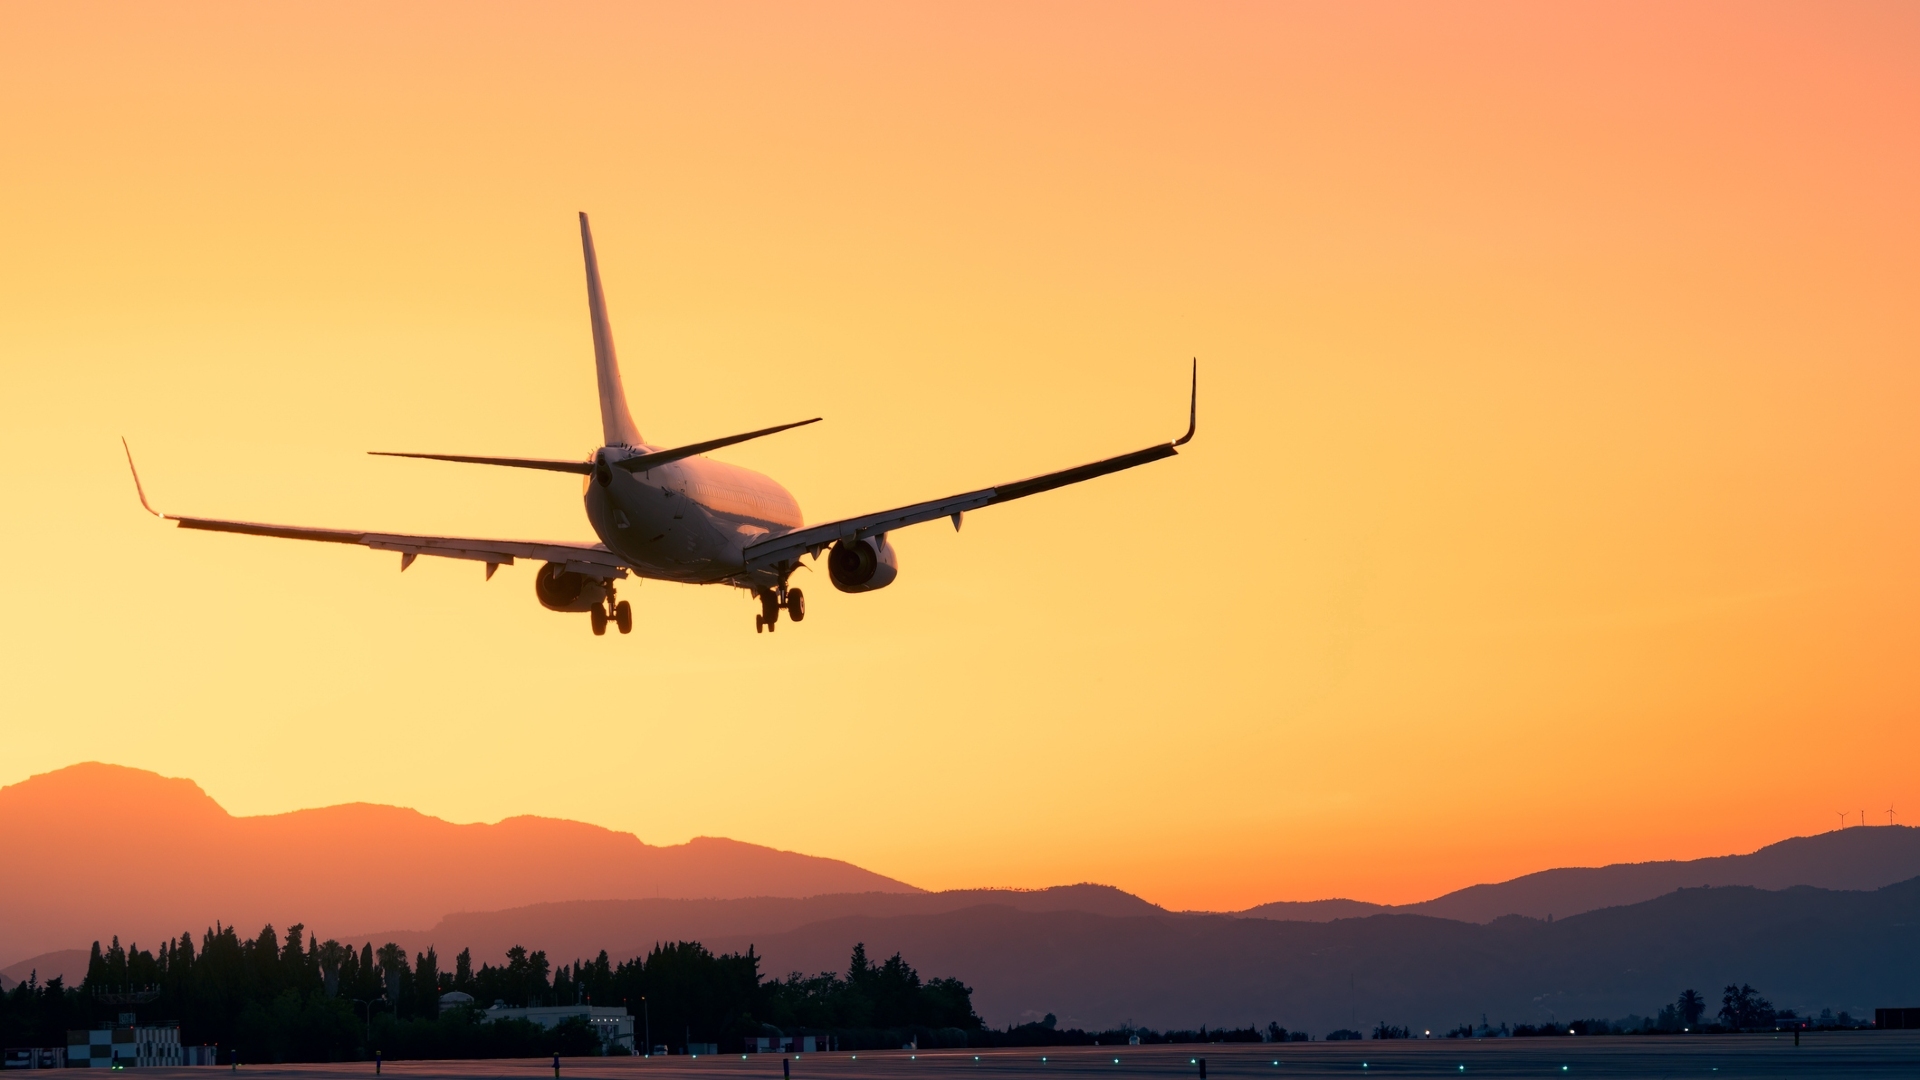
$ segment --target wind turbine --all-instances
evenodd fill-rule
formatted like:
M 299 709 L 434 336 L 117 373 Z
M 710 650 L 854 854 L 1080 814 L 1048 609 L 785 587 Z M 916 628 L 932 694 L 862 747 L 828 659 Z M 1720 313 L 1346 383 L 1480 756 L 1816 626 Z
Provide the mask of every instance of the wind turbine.
M 1893 803 L 1890 802 L 1890 804 L 1886 812 L 1888 819 L 1889 826 L 1893 825 L 1896 814 Z
M 1836 811 L 1840 819 L 1840 828 L 1842 829 L 1846 828 L 1845 824 L 1848 814 L 1846 811 Z

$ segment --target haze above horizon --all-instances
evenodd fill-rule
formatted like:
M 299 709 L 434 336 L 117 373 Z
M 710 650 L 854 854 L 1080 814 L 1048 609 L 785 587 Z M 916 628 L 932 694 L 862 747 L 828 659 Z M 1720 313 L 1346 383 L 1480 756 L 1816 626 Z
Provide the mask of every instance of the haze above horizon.
M 1337 5 L 538 7 L 346 4 L 0 8 L 0 106 L 10 157 L 0 176 L 0 561 L 0 786 L 86 759 L 189 777 L 241 816 L 358 801 L 410 807 L 456 823 L 530 814 L 601 824 L 661 844 L 706 834 L 833 857 L 928 889 L 1102 881 L 1176 909 L 1346 896 L 1399 904 L 1552 866 L 1711 856 L 1833 826 L 1836 811 L 1920 810 L 1920 560 L 1920 201 L 1920 10 L 1909 4 Z M 117 439 L 127 435 L 163 508 L 259 521 L 586 541 L 577 479 L 368 458 L 371 449 L 577 458 L 599 438 L 574 212 L 589 210 L 632 409 L 647 436 L 673 446 L 811 415 L 827 422 L 717 454 L 780 479 L 812 522 L 945 494 L 1143 446 L 1183 428 L 1188 357 L 1201 358 L 1200 437 L 1175 460 L 895 536 L 902 576 L 885 591 L 847 597 L 813 575 L 808 621 L 756 637 L 746 599 L 667 584 L 633 588 L 635 635 L 603 639 L 533 603 L 530 564 L 499 572 L 261 538 L 181 534 L 138 510 Z

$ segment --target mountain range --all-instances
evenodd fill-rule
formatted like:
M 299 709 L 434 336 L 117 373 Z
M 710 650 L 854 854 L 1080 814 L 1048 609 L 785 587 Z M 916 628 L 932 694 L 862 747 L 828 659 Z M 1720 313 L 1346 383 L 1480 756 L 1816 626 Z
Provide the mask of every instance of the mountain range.
M 1179 1026 L 1276 1021 L 1291 1027 L 1363 1026 L 1377 1020 L 1433 1026 L 1490 1017 L 1520 1021 L 1652 1011 L 1688 985 L 1708 993 L 1728 981 L 1752 982 L 1784 1006 L 1863 1010 L 1920 995 L 1920 866 L 1920 829 L 1863 826 L 1783 841 L 1749 854 L 1708 859 L 1551 870 L 1395 908 L 1349 900 L 1269 904 L 1234 913 L 1173 912 L 1109 886 L 927 892 L 846 863 L 713 838 L 657 848 L 626 834 L 554 819 L 514 818 L 495 825 L 455 825 L 408 810 L 360 804 L 262 817 L 233 818 L 189 781 L 89 763 L 0 789 L 0 858 L 53 870 L 61 887 L 0 895 L 0 958 L 33 955 L 0 972 L 0 985 L 28 974 L 81 976 L 87 942 L 113 934 L 144 943 L 221 920 L 247 928 L 299 919 L 333 937 L 451 953 L 470 946 L 477 962 L 497 959 L 514 943 L 545 950 L 553 960 L 643 954 L 655 941 L 698 940 L 717 950 L 756 948 L 769 975 L 842 969 L 854 941 L 883 956 L 898 950 L 927 975 L 956 975 L 975 987 L 980 1013 L 998 1025 L 1058 1014 L 1066 1024 Z
M 564 820 L 519 816 L 493 824 L 456 824 L 398 807 L 356 803 L 252 818 L 231 815 L 191 781 L 113 765 L 86 762 L 0 788 L 0 866 L 41 868 L 28 875 L 40 885 L 0 890 L 0 964 L 117 935 L 148 944 L 221 921 L 251 928 L 297 918 L 326 933 L 387 926 L 428 926 L 448 912 L 505 908 L 537 902 L 597 898 L 803 896 L 831 893 L 915 893 L 919 889 L 847 863 L 713 837 L 671 846 L 647 845 L 631 834 Z
M 754 945 L 772 972 L 844 969 L 848 943 L 865 942 L 869 955 L 901 953 L 925 971 L 958 974 L 974 988 L 976 1009 L 993 1024 L 1028 1022 L 1054 1012 L 1062 1025 L 1103 1028 L 1130 1021 L 1157 1028 L 1278 1023 L 1322 1035 L 1338 1027 L 1370 1030 L 1378 1021 L 1438 1031 L 1488 1018 L 1496 1024 L 1649 1015 L 1690 987 L 1717 1003 L 1724 984 L 1749 982 L 1780 1007 L 1871 1016 L 1873 1007 L 1920 1005 L 1920 878 L 1873 891 L 1734 887 L 1686 888 L 1640 904 L 1606 908 L 1552 922 L 1510 915 L 1485 924 L 1398 913 L 1312 923 L 1213 915 L 1115 915 L 1022 909 L 994 902 L 936 914 L 843 917 L 788 931 L 708 939 L 710 947 L 732 950 Z
M 1920 875 L 1920 829 L 1902 826 L 1854 827 L 1781 841 L 1751 853 L 1699 859 L 1550 869 L 1494 884 L 1475 885 L 1423 902 L 1393 907 L 1345 899 L 1266 903 L 1239 913 L 1247 916 L 1292 921 L 1321 921 L 1384 913 L 1419 914 L 1482 924 L 1512 913 L 1542 919 L 1645 901 L 1685 887 L 1745 885 L 1774 890 L 1804 885 L 1834 890 L 1873 890 Z

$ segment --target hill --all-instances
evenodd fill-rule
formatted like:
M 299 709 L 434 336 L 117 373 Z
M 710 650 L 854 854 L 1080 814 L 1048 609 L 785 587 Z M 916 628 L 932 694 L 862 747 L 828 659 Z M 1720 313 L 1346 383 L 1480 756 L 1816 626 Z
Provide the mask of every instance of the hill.
M 1065 1026 L 1105 1027 L 1129 1020 L 1155 1028 L 1277 1022 L 1322 1034 L 1337 1027 L 1370 1028 L 1378 1020 L 1436 1031 L 1489 1016 L 1496 1023 L 1649 1014 L 1690 986 L 1715 1000 L 1727 982 L 1751 982 L 1779 1006 L 1870 1015 L 1873 1007 L 1920 1000 L 1920 878 L 1867 893 L 1815 889 L 1689 888 L 1649 901 L 1546 922 L 1513 915 L 1483 925 L 1418 915 L 1388 914 L 1315 923 L 1200 915 L 1119 916 L 983 905 L 934 914 L 844 917 L 780 933 L 708 941 L 723 950 L 756 946 L 771 973 L 844 968 L 848 945 L 864 941 L 871 956 L 901 952 L 923 971 L 956 975 L 975 988 L 975 1006 L 990 1023 L 1025 1022 L 1054 1012 Z
M 653 938 L 693 938 L 718 951 L 758 950 L 766 974 L 844 969 L 851 944 L 863 941 L 873 957 L 902 952 L 924 975 L 956 975 L 975 989 L 974 1006 L 994 1026 L 1031 1021 L 1053 1012 L 1068 1026 L 1105 1027 L 1129 1021 L 1158 1028 L 1275 1022 L 1321 1034 L 1338 1027 L 1370 1028 L 1377 1020 L 1438 1031 L 1485 1017 L 1513 1023 L 1650 1013 L 1688 987 L 1714 999 L 1727 982 L 1752 983 L 1781 1007 L 1870 1015 L 1873 1007 L 1920 1001 L 1920 878 L 1872 891 L 1690 887 L 1653 900 L 1546 922 L 1513 915 L 1482 924 L 1398 913 L 1311 923 L 1163 911 L 1114 890 L 1078 887 L 1028 893 L 864 894 L 803 899 L 589 901 L 449 917 L 429 931 L 394 936 L 414 950 L 436 943 L 443 956 L 470 944 L 479 958 L 496 960 L 508 941 L 524 940 L 561 961 L 607 949 L 616 956 L 641 953 Z
M 1022 911 L 1073 911 L 1115 916 L 1170 915 L 1165 910 L 1113 887 L 1083 884 L 1039 890 L 958 890 L 934 893 L 859 893 L 796 898 L 763 897 L 710 900 L 657 899 L 547 903 L 494 912 L 472 912 L 449 915 L 426 930 L 347 934 L 352 942 L 396 942 L 416 953 L 431 945 L 443 952 L 471 946 L 476 958 L 494 959 L 516 944 L 545 951 L 555 960 L 593 957 L 602 948 L 616 961 L 644 954 L 655 942 L 681 940 L 748 940 L 788 933 L 807 926 L 853 916 L 884 918 L 910 914 L 927 915 L 992 904 Z
M 216 920 L 251 927 L 298 918 L 324 933 L 379 926 L 428 926 L 450 911 L 499 909 L 543 901 L 653 897 L 801 897 L 832 893 L 916 893 L 914 887 L 846 863 L 718 838 L 699 838 L 682 845 L 653 846 L 625 833 L 565 820 L 518 816 L 493 824 L 456 824 L 396 806 L 352 804 L 259 817 L 234 817 L 192 782 L 129 768 L 87 762 L 0 788 L 0 863 L 48 869 L 37 886 L 0 891 L 0 963 L 81 946 L 111 933 L 149 944 L 187 930 L 196 934 Z
M 1542 871 L 1499 883 L 1475 885 L 1420 903 L 1390 907 L 1349 900 L 1268 903 L 1238 913 L 1248 917 L 1288 920 L 1321 921 L 1377 913 L 1421 914 L 1482 924 L 1512 913 L 1542 920 L 1643 901 L 1686 887 L 1745 885 L 1774 890 L 1800 885 L 1836 890 L 1873 890 L 1920 875 L 1920 829 L 1904 826 L 1867 826 L 1787 839 L 1750 853 L 1692 860 L 1618 864 L 1595 868 L 1561 868 Z

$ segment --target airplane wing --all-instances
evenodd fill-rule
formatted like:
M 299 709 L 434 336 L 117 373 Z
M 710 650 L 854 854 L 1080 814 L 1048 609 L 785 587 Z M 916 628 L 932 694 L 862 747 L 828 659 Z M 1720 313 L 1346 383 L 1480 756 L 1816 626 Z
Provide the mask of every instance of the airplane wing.
M 1178 448 L 1193 439 L 1197 425 L 1197 361 L 1194 369 L 1189 431 L 1178 439 L 1136 451 L 1010 483 L 843 520 L 805 527 L 752 544 L 744 552 L 747 568 L 762 569 L 796 561 L 804 553 L 817 558 L 823 549 L 839 541 L 877 535 L 918 523 L 949 517 L 957 531 L 965 512 L 1059 488 L 1177 455 Z
M 354 545 L 400 553 L 403 572 L 420 554 L 485 562 L 488 579 L 500 565 L 510 565 L 520 558 L 565 564 L 567 570 L 603 579 L 626 578 L 628 565 L 602 545 L 380 533 L 280 525 L 164 514 L 149 505 L 128 449 L 127 456 L 141 504 L 152 515 L 176 522 L 180 528 Z

